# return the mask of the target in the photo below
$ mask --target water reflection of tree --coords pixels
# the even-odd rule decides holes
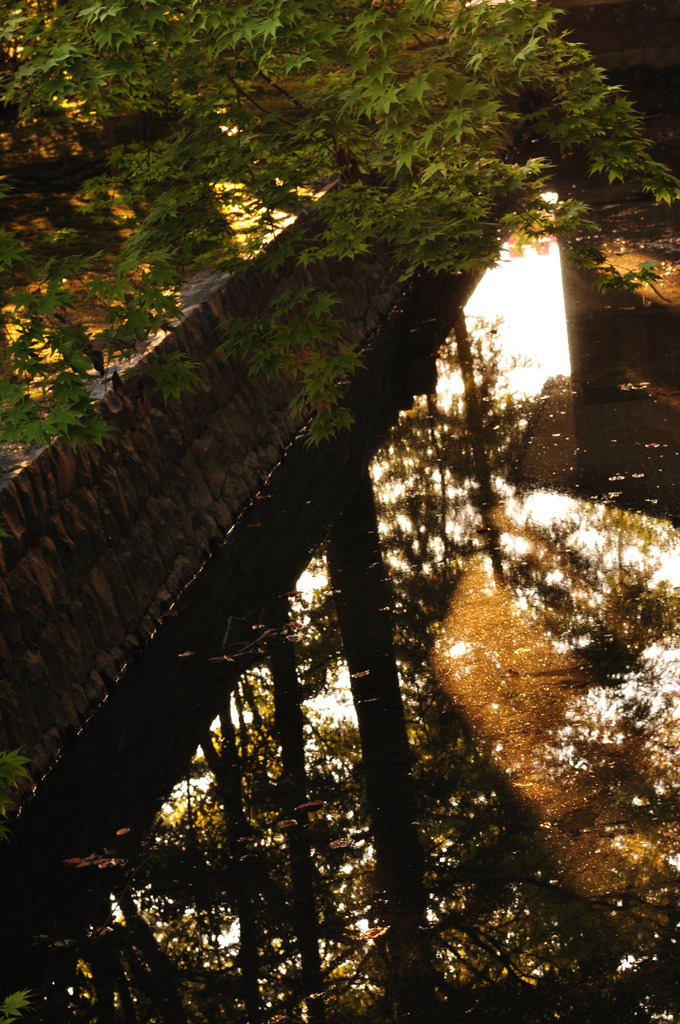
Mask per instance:
[[[513,444],[503,444],[501,426],[481,457],[473,451],[470,459],[478,479],[467,486],[470,504],[452,487],[458,503],[449,507],[448,531],[457,531],[471,549],[479,539],[488,540],[498,585],[513,586],[525,603],[530,592],[535,615],[561,642],[574,644],[599,676],[617,684],[636,675],[637,685],[650,667],[650,648],[661,641],[676,647],[677,598],[669,583],[654,577],[677,540],[670,528],[630,515],[625,529],[625,514],[603,509],[597,545],[593,546],[594,523],[590,524],[591,537],[578,549],[561,538],[543,536],[542,554],[534,559],[529,541],[537,528],[518,515],[513,518],[501,512],[507,466],[502,465]],[[607,714],[617,716],[620,728],[632,727],[647,734],[644,753],[654,772],[647,788],[656,792],[656,798],[649,797],[638,775],[639,763],[631,756],[629,766],[622,765],[621,751],[614,751],[611,776],[619,788],[626,775],[631,783],[627,800],[614,800],[608,817],[613,820],[624,803],[625,828],[635,834],[615,838],[621,848],[629,847],[629,871],[613,874],[611,889],[601,888],[595,899],[577,891],[564,896],[562,922],[581,920],[577,934],[567,928],[543,948],[544,964],[528,968],[533,992],[526,1004],[535,1008],[539,990],[559,1002],[564,996],[575,1014],[579,1000],[561,986],[566,978],[594,976],[602,1001],[585,991],[580,1006],[589,1005],[588,1012],[605,1014],[607,1001],[619,1003],[617,996],[625,991],[630,1019],[650,1019],[649,974],[656,975],[665,997],[677,1006],[677,995],[671,982],[673,972],[649,965],[657,962],[658,946],[675,943],[677,872],[673,859],[677,856],[677,784],[674,769],[670,777],[650,748],[651,737],[659,734],[660,716],[668,727],[668,702],[663,700],[654,715],[639,685],[623,696],[618,711],[610,704]],[[525,902],[527,946],[515,947],[514,967],[521,965],[530,949],[535,957],[545,903],[533,914]],[[417,428],[404,445],[403,463],[414,487],[426,489],[429,470],[417,463]],[[665,819],[666,832],[648,828],[650,808],[658,804],[660,790],[676,804]],[[561,825],[574,836],[588,830],[598,815],[585,806],[574,819]],[[573,746],[574,728],[569,729],[570,736],[554,737],[552,748],[543,751],[546,762]],[[480,410],[491,420],[495,401],[484,404],[476,391],[478,437],[485,426]],[[475,538],[468,514],[471,504],[482,514],[482,538]],[[541,847],[557,878],[552,880],[558,890],[560,858],[554,863],[554,842]],[[638,951],[636,968],[624,973],[618,970],[627,949]],[[402,503],[389,484],[384,491],[385,506],[398,512]],[[570,949],[578,968],[569,972],[562,957]],[[643,814],[630,814],[630,799],[635,793]],[[494,940],[504,933],[496,905]],[[470,402],[459,412],[458,421],[469,422]],[[455,436],[456,424],[444,421],[445,436]],[[411,637],[407,636],[399,652],[407,660]],[[566,573],[562,562],[578,563],[578,572]],[[476,859],[484,844],[478,838],[473,842]],[[428,584],[437,579],[437,570],[428,568]],[[523,858],[514,856],[511,878]],[[595,928],[593,920],[581,931],[590,914],[599,919]],[[548,917],[557,932],[559,914]],[[468,371],[465,391],[469,400],[471,376]],[[462,929],[469,923],[466,912],[460,915]],[[644,1008],[635,993],[646,991]],[[507,1019],[520,1019],[516,1005]],[[636,716],[624,703],[633,700]],[[401,551],[394,560],[399,573]],[[634,561],[622,557],[634,550]],[[584,754],[581,765],[592,764]],[[607,943],[607,954],[602,954],[602,942]],[[634,753],[629,745],[622,756]],[[592,855],[601,854],[593,843]],[[504,806],[512,804],[505,793]]]
[[[560,517],[541,517],[540,502],[530,499],[524,503],[519,499],[505,520],[509,539],[521,535],[523,541],[520,559],[509,553],[507,578],[535,610],[552,634],[576,647],[601,682],[618,683],[633,671],[643,671],[644,653],[662,641],[676,646],[680,638],[680,597],[673,581],[662,572],[680,553],[677,531],[665,522],[612,507],[564,500]]]
[[[360,480],[347,507],[332,529],[327,544],[330,583],[334,590],[344,652],[350,674],[352,695],[359,729],[367,808],[375,850],[376,876],[373,913],[380,930],[388,981],[386,994],[391,1020],[407,1022],[438,1019],[433,959],[427,920],[427,896],[424,883],[424,856],[417,824],[417,806],[412,774],[412,755],[407,732],[393,640],[392,620],[392,594],[388,586],[378,536],[378,525],[371,482],[367,472]]]
[[[322,1021],[464,1020],[535,1024],[540,1020],[645,1022],[680,1013],[680,995],[674,969],[678,910],[677,870],[662,851],[680,848],[671,709],[632,686],[650,671],[653,641],[674,631],[675,597],[655,574],[670,534],[627,514],[579,506],[565,526],[520,515],[520,501],[511,499],[502,515],[479,482],[479,461],[468,439],[463,390],[452,389],[439,404],[424,401],[404,417],[401,432],[389,439],[390,461],[376,468],[379,520],[376,528],[366,483],[331,540],[332,587],[309,600],[293,598],[298,624],[286,624],[283,603],[263,615],[269,639],[261,664],[245,674],[193,764],[189,778],[168,803],[142,858],[123,886],[109,932],[93,936],[81,959],[80,992],[91,999],[95,975],[102,1021],[175,1021],[177,996],[190,1022]],[[471,557],[493,544],[504,577],[546,630],[593,656],[600,632],[616,639],[617,656],[605,670],[622,704],[638,701],[628,721],[646,724],[635,742],[665,766],[662,790],[621,789],[613,802],[629,814],[616,839],[628,847],[629,873],[612,876],[617,884],[584,893],[563,869],[552,823],[539,822],[531,806],[434,677],[427,660]],[[505,497],[504,468],[521,439],[525,406],[499,391],[499,350],[475,339],[473,374],[481,415],[489,489]],[[329,706],[338,691],[348,690],[333,600],[338,605],[358,722]],[[591,740],[573,734],[552,736],[550,748],[557,762],[571,743],[585,759]],[[558,823],[563,844],[574,843],[593,827],[576,818]],[[142,949],[140,919],[155,943],[159,966],[155,998],[146,978],[155,960],[150,945]],[[629,558],[632,549],[647,552],[644,563]],[[663,829],[677,837],[658,845]],[[576,697],[586,703],[593,691],[586,688]]]

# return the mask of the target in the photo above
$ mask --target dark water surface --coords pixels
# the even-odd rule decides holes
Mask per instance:
[[[551,379],[538,397],[513,396],[493,330],[477,331],[474,380],[484,422],[472,445],[454,346],[440,358],[440,391],[403,412],[369,467],[367,439],[307,477],[276,482],[241,525],[253,538],[237,558],[209,567],[213,611],[182,598],[151,661],[140,660],[124,683],[129,692],[81,745],[17,830],[5,868],[2,922],[7,985],[34,989],[35,1019],[49,1024],[327,1022],[648,1022],[680,1020],[680,537],[676,528],[680,427],[676,383],[677,308],[627,298],[575,300],[581,284],[566,276],[573,379]],[[237,578],[241,593],[224,595],[224,580]]]

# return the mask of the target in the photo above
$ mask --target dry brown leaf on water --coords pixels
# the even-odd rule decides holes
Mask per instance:
[[[295,807],[295,811],[308,811],[317,810],[324,806],[324,801],[318,799],[303,803]]]

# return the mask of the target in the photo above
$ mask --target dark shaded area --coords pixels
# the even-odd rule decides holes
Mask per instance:
[[[358,723],[368,812],[372,825],[376,854],[376,894],[370,918],[387,929],[383,940],[388,972],[388,999],[392,1007],[390,1019],[403,1022],[438,1018],[431,945],[426,930],[427,895],[424,884],[424,857],[416,823],[417,808],[410,749],[393,642],[391,620],[393,601],[386,577],[378,537],[378,524],[369,475],[365,473],[357,484],[352,499],[330,532],[327,549],[330,582],[335,594],[344,653],[349,668],[354,705]]]
[[[275,729],[281,751],[282,776],[280,785],[282,814],[292,805],[296,811],[294,822],[287,830],[287,838],[291,892],[290,908],[301,964],[301,984],[310,1024],[325,1024],[324,985],[320,952],[320,932],[315,893],[318,884],[308,826],[308,816],[314,809],[309,797],[305,753],[304,720],[302,709],[303,694],[298,676],[295,651],[287,635],[291,630],[287,596],[283,596],[272,602],[266,619],[276,628],[283,631],[284,641],[275,644],[269,660],[274,693]]]
[[[309,450],[301,437],[231,534],[225,548],[212,558],[194,583],[187,589],[153,639],[128,670],[108,702],[46,780],[16,824],[2,864],[5,877],[26,879],[1,891],[0,919],[8,951],[2,962],[3,991],[26,987],[42,992],[53,968],[47,963],[60,955],[45,944],[53,938],[74,937],[108,889],[109,870],[71,870],[63,861],[135,842],[183,771],[211,721],[221,711],[238,675],[258,650],[258,633],[263,611],[272,596],[292,589],[314,546],[320,542],[371,455],[379,437],[409,394],[409,329],[420,307],[417,282],[402,309],[394,311],[382,332],[379,348],[366,352],[366,367],[353,382],[347,399],[357,425],[337,440]],[[449,284],[464,296],[469,283],[464,278]],[[132,832],[121,844],[114,833],[123,826]],[[442,321],[433,336],[439,342],[445,332]],[[31,891],[30,907],[26,907],[25,892]],[[46,936],[34,947],[35,935]]]
[[[244,789],[241,765],[237,747],[236,734],[232,720],[232,695],[220,717],[220,745],[216,751],[211,733],[207,732],[201,744],[206,761],[215,779],[220,801],[223,808],[228,839],[227,848],[229,881],[238,920],[240,948],[238,962],[242,985],[242,996],[250,1024],[256,1024],[262,1019],[263,1009],[259,983],[260,965],[258,949],[258,927],[256,911],[257,887],[250,866],[240,858],[252,830],[244,809]]]

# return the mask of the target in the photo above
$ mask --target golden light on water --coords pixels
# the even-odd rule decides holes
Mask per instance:
[[[586,683],[574,658],[557,652],[541,631],[524,616],[509,592],[497,584],[483,562],[479,561],[468,568],[454,596],[434,658],[435,675],[476,734],[483,740],[505,772],[518,800],[528,809],[535,823],[549,827],[569,857],[568,874],[573,885],[577,876],[581,888],[591,889],[591,879],[581,877],[593,853],[601,854],[601,837],[591,831],[600,814],[599,802],[593,801],[598,784],[590,775],[582,780],[576,772],[566,781],[561,772],[547,771],[545,755],[549,738],[566,726],[566,712],[572,699],[570,690]]]
[[[632,885],[643,861],[647,872],[662,872],[672,868],[678,849],[679,835],[659,826],[651,810],[658,801],[659,778],[665,777],[665,788],[677,786],[677,767],[666,760],[638,727],[633,716],[622,714],[615,696],[595,684],[574,653],[561,647],[531,618],[511,589],[494,578],[487,556],[480,554],[466,569],[454,593],[432,660],[435,677],[504,775],[513,794],[552,851],[562,879],[578,892],[590,895]],[[678,738],[680,724],[671,713],[665,719],[665,727]]]

